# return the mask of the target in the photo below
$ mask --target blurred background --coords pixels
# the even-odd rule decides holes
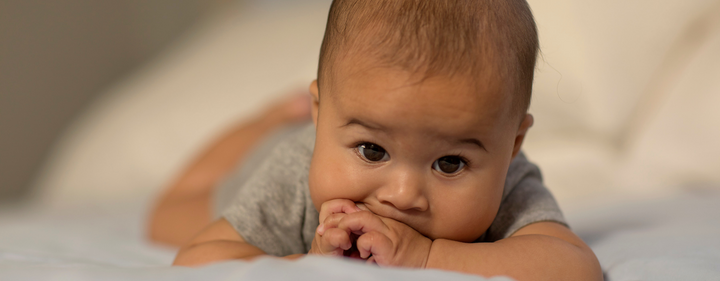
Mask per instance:
[[[330,0],[255,0],[235,1],[158,0],[146,1],[26,1],[0,0],[0,197],[7,203],[30,198],[52,205],[95,204],[154,197],[200,149],[230,125],[250,117],[268,103],[307,86],[315,75],[318,54]],[[539,28],[542,52],[538,62],[531,110],[537,120],[524,146],[528,157],[542,168],[547,184],[566,210],[618,200],[668,197],[681,192],[703,192],[720,187],[720,31],[720,4],[717,0],[553,1],[529,0]]]
[[[2,0],[0,4],[0,198],[17,198],[27,194],[33,179],[59,137],[72,121],[78,118],[83,111],[111,85],[157,55],[184,33],[207,12],[219,4],[212,1],[182,0],[178,1],[155,0],[151,1],[95,1],[73,0],[47,1],[26,1]]]

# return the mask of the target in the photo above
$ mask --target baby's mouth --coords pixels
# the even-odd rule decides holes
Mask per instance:
[[[360,209],[366,211],[371,211],[369,212],[373,213],[364,203],[360,202],[355,202],[356,206]]]

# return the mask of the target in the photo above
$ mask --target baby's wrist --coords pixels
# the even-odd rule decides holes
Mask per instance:
[[[431,240],[431,243],[425,263],[423,268],[437,268],[437,265],[435,265],[435,261],[439,259],[442,260],[443,258],[437,256],[441,254],[441,248],[444,246],[442,245],[448,241],[449,240],[443,239],[434,239],[436,240]]]
[[[428,268],[428,261],[429,261],[433,251],[432,252],[435,240],[430,240],[430,245],[428,250],[427,255],[426,255],[421,268],[426,269],[424,268]]]

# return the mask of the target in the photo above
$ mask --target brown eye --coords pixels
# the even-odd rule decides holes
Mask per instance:
[[[461,158],[457,156],[446,156],[440,158],[433,163],[432,168],[442,173],[447,174],[454,174],[462,170],[465,166],[465,161]]]
[[[367,160],[373,162],[384,160],[388,160],[389,156],[385,150],[381,146],[371,143],[365,143],[358,145],[357,149],[360,155]]]

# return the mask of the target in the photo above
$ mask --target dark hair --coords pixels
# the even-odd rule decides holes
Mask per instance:
[[[393,66],[398,66],[409,71],[422,72],[424,76],[465,74],[472,76],[477,83],[492,83],[513,94],[513,107],[523,113],[527,111],[530,101],[535,64],[538,51],[538,39],[536,27],[530,8],[525,0],[334,0],[331,6],[319,60],[318,77],[319,84],[332,73],[333,63],[349,54],[367,56]]]

